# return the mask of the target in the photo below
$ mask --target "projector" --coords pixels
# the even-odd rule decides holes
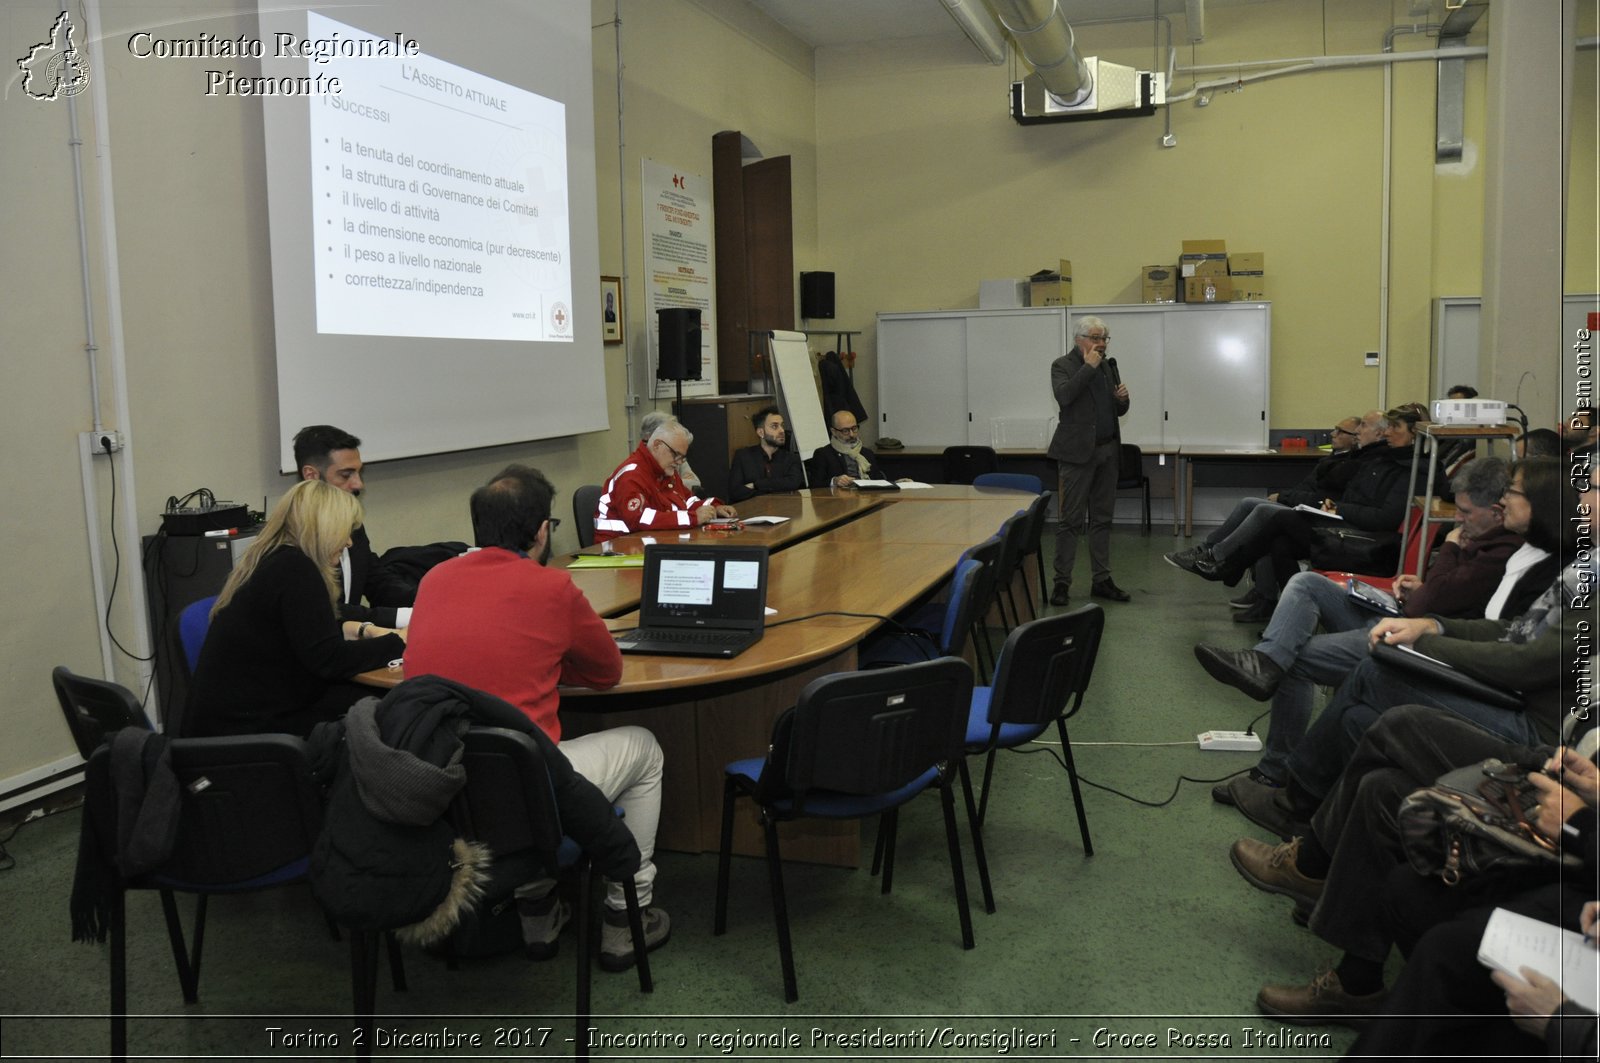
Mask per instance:
[[[1499,425],[1505,423],[1506,403],[1502,401],[1481,399],[1461,400],[1434,400],[1432,407],[1432,420],[1435,424],[1449,426],[1478,426]]]

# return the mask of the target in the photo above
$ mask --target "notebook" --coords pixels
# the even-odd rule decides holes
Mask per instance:
[[[623,653],[725,658],[735,657],[763,637],[768,569],[768,549],[761,546],[670,544],[646,545],[639,628],[617,639]]]

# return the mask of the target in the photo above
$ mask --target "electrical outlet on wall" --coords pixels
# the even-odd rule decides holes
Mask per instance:
[[[124,446],[124,440],[121,432],[110,430],[103,430],[96,432],[92,431],[80,433],[80,437],[89,447],[92,453],[101,455],[122,450]]]

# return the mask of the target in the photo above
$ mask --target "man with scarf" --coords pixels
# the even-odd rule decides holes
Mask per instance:
[[[840,409],[831,416],[831,440],[829,445],[816,449],[811,460],[813,473],[812,482],[819,486],[825,481],[832,487],[849,488],[859,479],[888,480],[873,452],[861,444],[857,416],[848,409]]]

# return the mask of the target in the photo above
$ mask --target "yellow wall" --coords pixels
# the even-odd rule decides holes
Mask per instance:
[[[1287,428],[1319,425],[1374,404],[1385,372],[1389,404],[1430,398],[1431,299],[1482,293],[1482,182],[1478,156],[1484,129],[1484,61],[1467,61],[1467,157],[1461,164],[1434,165],[1435,65],[1429,61],[1396,64],[1393,73],[1388,364],[1381,370],[1363,367],[1362,355],[1380,348],[1385,73],[1378,67],[1326,70],[1247,83],[1238,91],[1214,90],[1209,107],[1181,101],[1170,109],[1176,148],[1162,149],[1163,116],[1023,127],[1009,118],[1004,98],[1014,70],[984,64],[965,43],[914,39],[818,51],[820,259],[838,271],[840,320],[868,329],[857,383],[869,408],[875,404],[872,319],[876,312],[974,306],[981,279],[1024,275],[1070,258],[1076,303],[1138,302],[1138,270],[1144,264],[1173,263],[1185,238],[1224,238],[1231,249],[1264,251],[1273,306],[1272,424]],[[1388,0],[1264,0],[1208,7],[1206,41],[1179,49],[1179,65],[1378,53],[1397,14]],[[1080,49],[1144,69],[1161,68],[1148,23],[1077,27]],[[1595,188],[1593,52],[1584,52],[1574,107],[1573,187]],[[1574,252],[1568,291],[1594,290],[1594,265]],[[1594,233],[1593,195],[1573,212],[1573,231]],[[1400,35],[1394,47],[1401,52],[1432,48],[1432,38]],[[1193,78],[1179,74],[1173,91],[1185,91]],[[1483,25],[1468,43],[1483,44]]]

